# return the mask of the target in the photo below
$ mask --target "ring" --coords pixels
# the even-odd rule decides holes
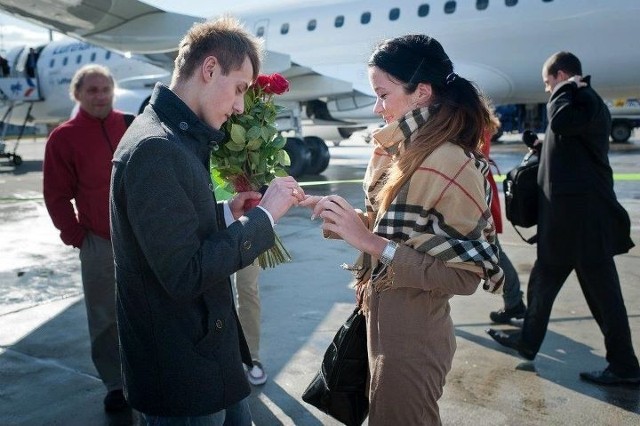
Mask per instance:
[[[293,196],[297,196],[298,194],[298,193],[297,189],[293,188],[292,189],[292,194]]]

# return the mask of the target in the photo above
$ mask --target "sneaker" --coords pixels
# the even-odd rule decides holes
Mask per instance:
[[[497,311],[490,312],[490,319],[495,323],[506,324],[510,324],[512,319],[523,319],[526,312],[526,307],[522,300],[516,306],[508,309],[504,308]]]
[[[262,365],[259,361],[253,361],[253,367],[249,369],[248,368],[247,377],[249,381],[252,385],[260,385],[264,384],[267,380],[267,376]]]
[[[123,393],[122,389],[117,389],[108,392],[103,401],[105,411],[110,412],[121,411],[130,407],[126,400]]]

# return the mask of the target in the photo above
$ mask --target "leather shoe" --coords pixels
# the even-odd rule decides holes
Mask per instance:
[[[117,389],[108,392],[104,399],[104,408],[106,412],[110,412],[121,411],[130,407],[124,396],[122,389]]]
[[[522,343],[521,336],[521,332],[505,333],[504,331],[491,328],[485,331],[497,342],[506,347],[516,350],[520,356],[526,359],[531,361],[535,358],[536,354],[535,352],[529,349]]]
[[[503,308],[498,311],[494,311],[490,312],[490,319],[495,323],[506,324],[510,324],[512,319],[520,319],[524,318],[526,311],[526,307],[522,300],[515,306],[510,308]]]
[[[640,385],[640,374],[632,375],[628,377],[623,377],[613,373],[608,367],[605,370],[589,372],[580,372],[580,378],[586,381],[601,385],[609,386],[628,385]]]

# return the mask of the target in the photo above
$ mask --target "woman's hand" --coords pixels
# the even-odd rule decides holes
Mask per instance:
[[[320,217],[324,220],[322,229],[336,234],[350,245],[359,250],[370,254],[378,258],[385,246],[388,240],[373,233],[367,229],[356,210],[342,197],[336,195],[324,196],[316,202],[313,211],[313,217]]]
[[[306,207],[311,209],[313,210],[317,204],[323,197],[321,196],[309,195],[305,195],[305,198],[297,205],[301,207]]]

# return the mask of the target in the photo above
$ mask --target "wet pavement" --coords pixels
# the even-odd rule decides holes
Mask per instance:
[[[102,408],[104,389],[91,362],[77,251],[62,245],[50,221],[41,197],[43,141],[27,139],[20,144],[19,153],[25,161],[19,168],[0,160],[0,425],[128,425],[140,422],[135,411],[106,416]],[[483,330],[491,326],[487,313],[502,306],[501,297],[478,291],[475,295],[451,299],[458,347],[440,406],[444,425],[640,425],[640,388],[604,388],[579,381],[579,371],[602,369],[605,365],[603,339],[572,274],[556,300],[547,337],[535,362],[527,362],[493,342]],[[338,423],[302,401],[300,396],[317,370],[326,346],[352,309],[354,299],[350,275],[338,266],[355,259],[355,251],[343,242],[322,240],[319,221],[310,222],[308,210],[294,208],[276,228],[294,261],[263,272],[260,277],[263,323],[261,356],[270,380],[265,385],[252,388],[251,405],[255,425],[334,425]],[[362,207],[361,185],[355,181],[363,177],[371,147],[360,141],[346,141],[331,149],[332,161],[324,175],[304,178],[306,192],[321,194],[335,191],[358,207]],[[640,182],[632,176],[640,172],[640,141],[637,136],[630,144],[613,144],[610,158],[615,172],[620,174],[615,190],[632,217],[632,239],[640,245]],[[636,350],[640,354],[640,250],[636,247],[630,253],[616,257]],[[536,248],[521,241],[508,223],[500,240],[519,273],[525,291]],[[525,151],[515,136],[505,138],[510,142],[494,145],[492,154],[503,174],[520,161]],[[516,326],[498,326],[510,330]]]

